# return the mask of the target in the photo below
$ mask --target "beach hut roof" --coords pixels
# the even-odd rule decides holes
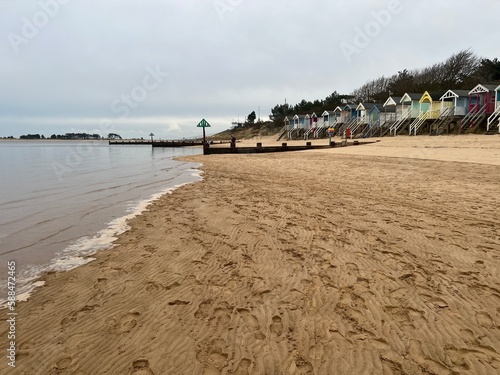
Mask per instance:
[[[321,115],[323,116],[330,115],[334,114],[335,112],[336,111],[331,111],[325,110]]]
[[[394,106],[401,102],[402,97],[390,96],[385,102],[383,105],[384,107],[389,106]]]
[[[305,115],[297,115],[297,114],[292,118],[295,119],[303,119],[307,116]]]
[[[489,84],[477,84],[473,89],[469,91],[469,95],[472,94],[476,93],[491,92],[495,91],[497,87],[495,86],[497,85]]]
[[[393,106],[385,106],[379,103],[380,104],[375,105],[370,109],[369,113],[379,112],[382,113],[395,113],[396,111],[396,106],[392,105]]]
[[[335,112],[342,112],[343,109],[339,106],[337,106],[334,111]]]
[[[424,93],[419,100],[420,103],[422,103],[426,101],[426,100],[430,102],[437,101],[439,101],[441,97],[446,93],[442,91],[440,92],[431,92],[425,91]]]
[[[351,110],[356,109],[357,106],[352,104],[346,104],[343,108],[343,110]]]
[[[356,108],[356,110],[361,110],[366,109],[364,110],[369,110],[374,106],[380,103],[366,102],[360,102]]]
[[[405,93],[402,98],[401,97],[400,103],[411,101],[419,101],[423,94],[413,93]]]
[[[316,118],[317,116],[315,112],[314,111],[311,115],[312,118]]]
[[[468,97],[469,93],[469,90],[463,90],[460,89],[456,90],[450,90],[446,91],[446,93],[440,97],[440,101],[441,100],[449,98]]]

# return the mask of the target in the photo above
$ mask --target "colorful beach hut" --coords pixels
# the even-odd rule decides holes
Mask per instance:
[[[284,125],[283,127],[278,134],[276,141],[278,141],[286,134],[292,129],[293,125],[293,117],[287,116],[285,116],[284,121]]]
[[[341,121],[342,125],[338,128],[337,134],[342,134],[345,130],[349,128],[350,129],[357,120],[357,110],[356,112],[357,105],[355,104],[347,104],[342,108]]]
[[[409,135],[413,134],[416,135],[419,129],[426,124],[428,124],[430,120],[435,120],[439,118],[443,109],[441,106],[445,104],[451,106],[451,102],[443,102],[439,99],[446,93],[444,92],[431,92],[425,91],[422,95],[419,100],[419,115],[410,123],[409,130]]]
[[[451,108],[452,110],[448,111],[449,115],[454,116],[464,116],[468,113],[469,95],[469,90],[463,90],[457,89],[455,90],[449,90],[445,92],[440,99],[442,103],[441,108],[443,109],[443,113],[446,108]]]
[[[325,133],[328,129],[337,126],[337,121],[338,123],[341,113],[341,109],[339,110],[332,110],[334,111],[325,110],[321,115],[321,117],[318,121],[318,126],[314,134],[314,138],[321,138]]]
[[[315,134],[315,133],[318,128],[318,116],[314,112],[310,115],[306,115],[306,123],[309,119],[309,123],[305,125],[304,139],[308,139],[311,135]]]
[[[356,107],[357,115],[356,121],[352,124],[351,129],[351,136],[354,137],[356,133],[363,132],[369,123],[369,117],[368,115],[372,108],[376,107],[377,105],[381,106],[381,103],[364,102],[360,102]]]
[[[465,130],[478,127],[495,112],[496,89],[498,85],[478,84],[469,92],[468,114],[461,120],[461,131],[465,131]]]
[[[467,114],[469,98],[469,90],[454,89],[446,91],[440,98],[441,104],[441,109],[439,117],[432,122],[429,128],[429,135],[439,135],[446,129],[447,133],[450,132],[452,124],[457,124],[461,118],[462,118]]]
[[[382,136],[385,130],[388,130],[388,124],[392,124],[396,119],[396,111],[397,105],[385,105],[386,103],[382,104],[377,104],[373,106],[370,110],[368,114],[368,123],[369,127],[364,133],[368,132],[372,135],[377,134]]]
[[[389,96],[387,100],[385,101],[383,105],[384,109],[389,108],[394,108],[394,111],[391,112],[395,114],[395,118],[394,120],[398,119],[401,116],[402,112],[402,106],[401,101],[402,97],[393,96]]]
[[[344,124],[352,120],[352,119],[357,117],[357,113],[356,109],[357,105],[353,104],[346,104],[342,109],[342,115],[341,113],[342,121]]]
[[[420,99],[422,96],[422,94],[414,93],[405,93],[400,101],[401,107],[401,116],[390,126],[389,130],[390,134],[397,135],[397,131],[404,129],[411,121],[419,116],[420,112]]]
[[[487,131],[488,133],[492,133],[496,131],[497,129],[500,134],[500,85],[495,88],[495,111],[488,117],[487,124]]]
[[[293,123],[288,132],[288,134],[287,138],[289,139],[293,139],[299,135],[308,124],[309,122],[309,115],[297,115],[297,114],[293,116]]]

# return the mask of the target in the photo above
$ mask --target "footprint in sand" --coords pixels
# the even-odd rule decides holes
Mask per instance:
[[[135,263],[131,268],[132,271],[139,271],[143,268],[144,264],[145,263],[139,262]]]
[[[234,372],[233,375],[249,375],[249,369],[252,363],[252,361],[248,359],[245,358],[241,360],[238,366]]]
[[[101,290],[106,287],[107,281],[107,279],[105,278],[98,278],[96,283],[94,285],[94,289],[99,290]]]
[[[280,316],[274,316],[272,319],[273,322],[271,323],[270,327],[270,331],[274,334],[278,335],[279,336],[282,334],[283,330],[283,325],[282,320]]]
[[[153,281],[148,281],[146,285],[146,291],[151,292],[155,292],[163,288],[162,285]]]
[[[202,344],[197,351],[196,355],[196,359],[203,365],[204,369],[203,375],[220,375],[222,370],[227,364],[228,354],[223,351],[223,347],[225,347],[225,342],[221,339],[216,339],[209,342]]]
[[[77,318],[76,313],[71,313],[71,314],[63,319],[62,319],[60,323],[63,329],[63,330],[70,325],[75,322],[76,322]]]
[[[246,309],[237,309],[238,312],[242,317],[246,325],[249,329],[249,330],[254,331],[254,337],[257,339],[261,340],[265,339],[265,335],[260,331],[260,326],[256,317],[250,313],[250,311]]]
[[[155,245],[147,245],[143,246],[143,247],[145,251],[150,253],[152,254],[156,252],[157,252],[158,247]]]
[[[320,359],[323,357],[324,353],[324,346],[320,343],[318,343],[310,348],[309,351],[309,356],[314,359]]]
[[[122,334],[130,332],[133,328],[137,326],[137,319],[141,314],[138,312],[133,312],[127,314],[120,318],[118,322],[113,318],[106,322],[110,325],[109,332],[117,334]]]
[[[209,300],[204,300],[199,304],[198,308],[194,314],[194,317],[198,319],[203,319],[208,317],[210,309],[212,304],[212,300],[208,299]]]
[[[314,374],[314,370],[312,364],[304,359],[303,357],[299,356],[295,358],[295,360],[290,369],[290,373],[296,374],[299,375],[312,375]]]
[[[65,357],[61,359],[59,359],[56,363],[55,368],[58,370],[64,370],[68,368],[72,361],[72,358],[70,357]]]
[[[76,334],[71,336],[65,341],[64,345],[67,351],[67,353],[75,353],[79,351],[83,345],[82,345],[85,341],[85,335],[83,334]]]
[[[154,375],[154,373],[150,368],[149,362],[148,360],[140,359],[142,360],[137,360],[132,363],[132,370],[131,374],[136,375]]]
[[[494,324],[494,323],[490,315],[487,313],[479,312],[481,313],[476,313],[476,317],[477,323],[481,326],[485,328],[493,328]]]

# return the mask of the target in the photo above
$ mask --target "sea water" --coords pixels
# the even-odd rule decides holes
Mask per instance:
[[[101,250],[110,248],[117,235],[127,230],[127,220],[141,213],[150,202],[181,185],[199,180],[200,176],[197,164],[173,160],[177,156],[201,154],[201,148],[154,148],[149,145],[109,145],[104,141],[0,141],[0,305],[5,303],[8,272],[7,263],[14,261],[16,265],[17,282],[16,287],[18,297],[25,298],[37,283],[36,279],[42,272],[67,270],[89,262],[89,255]]]

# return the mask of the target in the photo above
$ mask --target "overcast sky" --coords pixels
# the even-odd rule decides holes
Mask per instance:
[[[390,75],[405,68],[419,68],[438,62],[463,49],[472,48],[477,55],[491,59],[500,56],[500,45],[497,41],[500,0],[203,0],[0,0],[0,136],[40,133],[45,135],[82,132],[105,134],[115,132],[125,137],[146,137],[152,132],[160,139],[174,139],[200,135],[196,125],[203,117],[212,125],[208,135],[229,128],[232,120],[242,120],[253,110],[265,121],[274,105],[285,102],[294,104],[302,100],[322,99],[334,91],[347,94],[367,81],[382,75]]]

